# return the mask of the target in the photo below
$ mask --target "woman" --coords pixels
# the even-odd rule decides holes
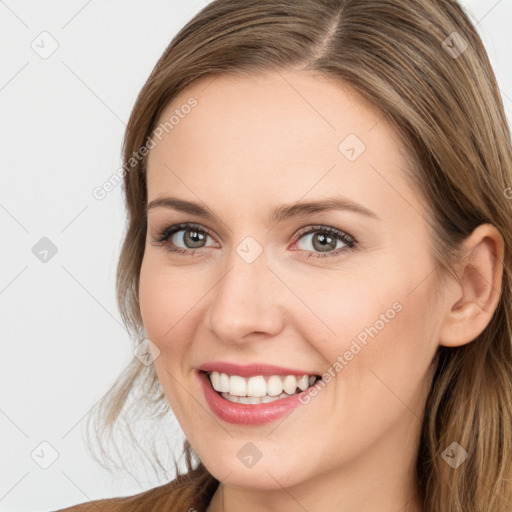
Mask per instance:
[[[163,54],[136,101],[124,139],[124,180],[129,223],[118,267],[118,296],[123,318],[136,340],[144,339],[154,362],[136,357],[100,404],[100,439],[106,440],[131,395],[140,389],[139,403],[165,415],[171,407],[184,432],[187,472],[167,484],[128,498],[101,500],[64,510],[190,511],[331,510],[341,511],[504,512],[512,508],[512,316],[511,312],[512,158],[510,134],[496,81],[481,40],[458,2],[443,0],[259,0],[214,0],[181,30]]]

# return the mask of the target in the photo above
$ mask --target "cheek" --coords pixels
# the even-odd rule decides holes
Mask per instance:
[[[401,411],[405,404],[419,415],[429,383],[429,368],[437,347],[431,324],[433,320],[427,313],[428,303],[427,288],[419,289],[408,295],[405,290],[390,297],[399,299],[393,303],[396,307],[388,309],[382,308],[374,312],[363,327],[353,326],[359,332],[351,339],[362,348],[346,366],[343,371],[347,388],[351,393],[364,399],[372,405],[371,409],[383,419]]]
[[[343,372],[352,390],[362,387],[370,369],[380,369],[392,379],[400,375],[415,380],[429,364],[437,348],[435,337],[436,317],[429,304],[430,282],[424,275],[428,266],[426,262],[419,262],[416,267],[409,262],[409,266],[386,264],[382,273],[367,266],[365,272],[347,272],[344,278],[320,282],[309,288],[307,305],[322,322],[310,315],[309,329],[306,334],[310,340],[315,340],[316,349],[322,353],[333,374]],[[401,272],[392,272],[392,268],[400,268]]]
[[[141,313],[147,337],[164,353],[171,349],[174,351],[179,350],[179,342],[184,343],[186,336],[180,335],[180,331],[187,322],[187,313],[191,308],[194,298],[198,294],[197,287],[191,286],[182,286],[182,282],[177,282],[176,273],[171,274],[163,265],[150,256],[144,258],[141,268],[139,284],[139,301]]]
[[[147,337],[155,344],[159,351],[158,357],[154,361],[154,368],[167,400],[174,413],[178,418],[187,418],[186,412],[182,405],[187,403],[187,397],[181,382],[183,378],[181,371],[185,359],[190,347],[192,333],[190,329],[190,320],[193,313],[191,302],[195,299],[189,295],[193,288],[187,289],[177,283],[177,272],[172,274],[155,257],[145,256],[141,268],[139,283],[139,301],[142,319]]]
[[[359,270],[354,272],[346,271],[337,276],[333,274],[331,279],[316,279],[312,282],[302,286],[301,291],[311,314],[303,315],[308,317],[312,326],[316,328],[316,335],[311,331],[312,339],[322,339],[322,344],[324,348],[330,347],[334,350],[347,350],[351,339],[357,339],[364,344],[365,340],[369,338],[368,330],[376,331],[370,327],[375,326],[378,331],[387,330],[390,323],[400,316],[406,296],[402,289],[403,285],[399,282],[392,280],[389,275],[373,273],[368,269],[363,273]],[[304,313],[303,308],[298,308]]]

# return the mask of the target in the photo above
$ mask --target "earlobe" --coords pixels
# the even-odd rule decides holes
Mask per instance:
[[[466,344],[476,339],[484,330],[490,321],[497,307],[501,295],[503,268],[504,244],[503,237],[496,227],[490,224],[481,224],[473,232],[464,242],[466,253],[460,268],[460,275],[461,283],[452,283],[450,294],[439,338],[439,345],[453,347]]]

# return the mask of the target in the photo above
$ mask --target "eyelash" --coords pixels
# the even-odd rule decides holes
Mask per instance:
[[[329,251],[323,254],[310,251],[307,257],[316,257],[321,258],[338,256],[342,253],[347,252],[356,248],[357,242],[352,236],[337,229],[325,226],[313,226],[300,230],[297,236],[297,241],[301,239],[303,235],[318,232],[332,236],[336,239],[342,241],[346,246],[335,251]],[[197,252],[199,250],[178,248],[172,248],[169,242],[170,238],[176,233],[183,230],[192,230],[213,237],[208,230],[194,223],[182,223],[166,227],[158,233],[153,242],[165,245],[167,250],[173,253],[182,254],[187,254]]]

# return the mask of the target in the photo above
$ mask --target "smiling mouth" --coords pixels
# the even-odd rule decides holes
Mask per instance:
[[[257,405],[255,404],[267,403],[288,398],[304,391],[313,386],[317,381],[322,379],[319,375],[313,375],[305,374],[301,376],[291,375],[269,375],[265,376],[259,375],[247,378],[236,375],[231,375],[215,371],[201,372],[206,374],[208,380],[214,390],[223,398],[234,403]]]

